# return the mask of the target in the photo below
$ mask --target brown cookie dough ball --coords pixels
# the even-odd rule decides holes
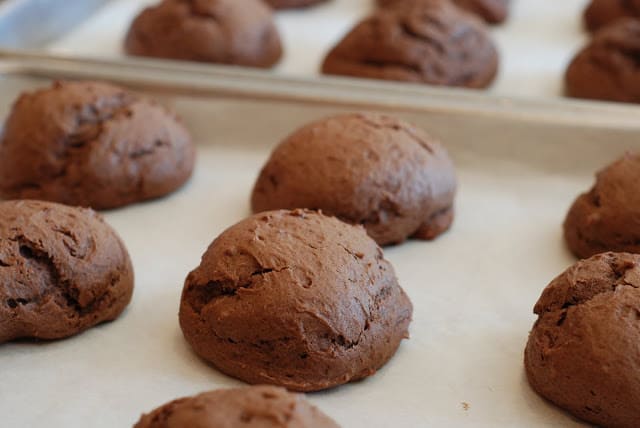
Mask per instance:
[[[624,253],[603,253],[577,263],[551,282],[535,305],[534,312],[539,316],[531,331],[525,352],[525,366],[530,385],[537,393],[576,416],[596,425],[608,427],[633,428],[640,426],[640,297],[640,256]]]
[[[398,284],[392,266],[384,258],[381,250],[362,229],[312,211],[301,210],[289,211],[282,210],[257,214],[229,228],[214,241],[202,258],[200,266],[188,275],[183,291],[179,316],[183,334],[197,354],[225,373],[252,384],[268,383],[299,391],[312,391],[326,389],[372,375],[394,355],[402,339],[406,337],[412,313],[411,302]]]
[[[592,0],[584,13],[585,23],[589,31],[596,31],[622,18],[629,17],[635,17],[640,18],[640,0]]]
[[[620,21],[597,32],[589,44],[577,54],[569,66],[565,78],[567,95],[572,97],[634,103],[640,103],[640,71],[638,64],[640,57],[640,20],[628,18]]]
[[[284,388],[269,386],[254,386],[241,388],[218,390],[202,393],[195,396],[178,399],[168,403],[143,416],[133,428],[167,428],[171,427],[216,428],[244,427],[253,428],[339,428],[336,423],[304,399],[302,395],[287,392]]]
[[[101,209],[113,208],[166,195],[183,185],[191,175],[194,163],[194,147],[189,134],[175,115],[153,101],[140,98],[125,90],[109,84],[96,82],[56,82],[52,87],[21,95],[16,102],[6,123],[0,145],[0,196],[7,199],[40,199]]]
[[[510,0],[452,0],[457,6],[480,17],[486,22],[490,24],[498,24],[505,21],[509,12]],[[377,0],[378,5],[382,7],[390,7],[408,3],[416,0]],[[441,0],[445,2],[450,0]]]
[[[270,67],[277,63],[282,55],[281,41],[270,9],[262,0],[165,0],[157,5],[146,8],[133,20],[125,41],[125,51],[131,55],[257,67]]]
[[[293,133],[277,147],[261,171],[253,190],[251,202],[254,212],[285,208],[301,208],[318,209],[352,224],[362,224],[373,239],[380,245],[400,243],[409,237],[421,239],[433,239],[450,227],[454,214],[453,201],[456,189],[455,171],[446,151],[439,142],[411,124],[386,115],[357,113],[335,116],[312,123]]]
[[[586,258],[598,253],[609,251],[640,253],[640,190],[638,186],[640,179],[640,154],[627,154],[598,173],[595,184],[590,191],[579,196],[570,209],[564,223],[564,233],[567,244],[573,253],[580,258]]]
[[[57,339],[74,335],[100,323],[116,319],[130,301],[133,289],[133,271],[128,253],[119,237],[104,221],[101,216],[89,209],[74,208],[54,203],[24,200],[0,202],[0,343],[20,338]]]
[[[329,53],[325,59],[322,68],[323,73],[328,74],[411,82],[435,85],[475,88],[486,88],[494,80],[498,67],[498,54],[484,25],[473,16],[462,11],[448,2],[439,0],[418,0],[401,7],[381,9],[359,23]]]
[[[328,0],[265,0],[267,4],[269,4],[272,8],[277,9],[297,8],[306,7],[314,5],[324,2]]]

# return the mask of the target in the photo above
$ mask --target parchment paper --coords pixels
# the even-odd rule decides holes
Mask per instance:
[[[500,74],[490,91],[502,95],[537,97],[556,97],[562,95],[563,77],[567,64],[587,38],[582,29],[581,13],[586,4],[586,0],[513,0],[512,15],[504,25],[492,28],[492,34],[501,54]],[[365,16],[372,10],[373,0],[334,0],[311,9],[277,12],[277,23],[284,42],[285,56],[274,72],[288,75],[317,76],[322,60],[329,49],[361,18]],[[60,39],[52,43],[49,48],[53,52],[91,56],[112,57],[123,56],[122,43],[130,22],[143,7],[156,3],[156,0],[113,0],[91,18]]]
[[[532,307],[547,283],[574,261],[561,240],[561,224],[572,199],[591,185],[593,172],[637,143],[638,128],[624,130],[583,124],[578,116],[574,123],[543,123],[495,117],[459,116],[448,112],[413,114],[397,111],[444,141],[456,163],[460,183],[453,229],[432,243],[413,241],[384,250],[415,307],[410,340],[404,341],[395,357],[372,378],[307,397],[345,427],[410,427],[581,426],[567,415],[536,396],[527,385],[523,371],[523,349],[533,320]],[[0,345],[0,411],[3,427],[130,427],[142,413],[172,399],[210,389],[240,385],[200,360],[185,343],[178,325],[177,312],[184,278],[197,264],[206,247],[220,232],[249,214],[248,200],[254,179],[273,145],[302,123],[339,111],[335,107],[273,100],[173,97],[167,94],[161,98],[184,117],[200,148],[194,177],[187,186],[166,198],[105,213],[107,220],[122,236],[131,254],[137,276],[133,302],[119,319],[69,339],[42,343],[23,342]],[[4,118],[14,97],[23,90],[47,84],[44,80],[4,76],[0,81],[0,117]]]

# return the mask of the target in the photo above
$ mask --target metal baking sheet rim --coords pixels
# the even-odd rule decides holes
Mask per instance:
[[[267,71],[246,69],[238,67],[147,59],[105,60],[54,55],[38,51],[0,49],[0,74],[17,74],[69,79],[101,79],[115,82],[197,95],[237,97],[280,100],[319,104],[327,104],[366,109],[434,112],[532,122],[551,125],[571,124],[587,127],[602,127],[631,130],[640,129],[640,108],[634,105],[578,100],[536,100],[496,96],[464,89],[429,87],[424,85],[335,77],[305,78],[280,76]]]

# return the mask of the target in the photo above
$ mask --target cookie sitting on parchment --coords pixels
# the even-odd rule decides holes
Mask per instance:
[[[184,285],[179,314],[180,324],[185,337],[196,353],[224,373],[252,384],[272,384],[298,391],[318,391],[371,376],[391,359],[403,339],[407,337],[412,314],[411,302],[398,283],[392,266],[383,256],[382,251],[363,229],[313,211],[301,210],[281,210],[256,214],[229,228],[215,239],[203,256],[200,265],[188,275]]]
[[[59,339],[74,335],[100,323],[116,319],[130,301],[133,289],[133,271],[128,252],[115,232],[100,215],[89,209],[76,208],[49,202],[25,200],[0,202],[0,343],[20,338]]]
[[[542,294],[533,311],[539,316],[530,333],[525,352],[525,368],[530,385],[538,394],[583,420],[602,427],[633,428],[640,426],[640,300],[640,255],[624,253],[604,253],[578,262],[552,281]]]
[[[159,407],[148,414],[143,415],[133,428],[167,428],[171,427],[196,428],[228,428],[235,427],[258,428],[339,428],[334,421],[304,399],[302,395],[288,392],[282,388],[270,386],[253,386],[249,387],[216,390],[178,399]]]
[[[640,20],[631,18],[625,18],[597,32],[589,43],[577,54],[568,67],[565,77],[567,96],[589,99],[634,103],[640,103],[640,70],[638,66],[640,58]]]
[[[190,178],[194,166],[195,148],[190,135],[176,115],[154,101],[144,98],[124,89],[107,83],[86,81],[70,82],[54,82],[51,87],[22,94],[15,103],[5,124],[0,144],[0,197],[7,199],[39,199],[98,209],[109,209],[164,196],[178,189]]]
[[[446,150],[439,141],[408,122],[386,115],[367,113],[354,113],[329,117],[309,124],[297,130],[276,147],[260,173],[253,190],[251,201],[253,212],[285,208],[300,208],[319,209],[350,223],[363,225],[371,237],[380,245],[397,244],[411,237],[419,239],[434,239],[449,228],[453,221],[456,186],[455,170]]]
[[[276,64],[282,55],[282,48],[279,34],[275,25],[271,8],[261,0],[164,0],[158,4],[145,9],[133,20],[125,40],[125,50],[130,55],[266,68]]]
[[[594,186],[587,192],[580,195],[571,206],[564,223],[564,235],[569,248],[577,257],[586,258],[598,253],[609,251],[640,253],[640,190],[638,186],[640,179],[640,154],[628,153],[602,170],[598,172]]]
[[[447,1],[437,0],[414,0],[397,7],[381,8],[355,26],[327,55],[322,66],[322,72],[326,74],[421,83],[432,85],[474,88],[487,88],[493,81],[498,71],[498,54],[485,25],[474,16],[460,9]]]

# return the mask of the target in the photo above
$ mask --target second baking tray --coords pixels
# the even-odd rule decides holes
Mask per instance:
[[[142,413],[173,398],[215,388],[241,384],[215,370],[194,355],[180,333],[177,314],[182,283],[213,238],[227,227],[250,214],[248,201],[254,179],[273,146],[298,126],[325,115],[354,110],[385,111],[409,119],[441,139],[454,157],[460,183],[453,229],[433,242],[412,241],[384,250],[415,307],[410,339],[403,342],[396,356],[379,373],[366,380],[307,396],[345,427],[500,426],[581,426],[566,414],[540,399],[528,386],[523,373],[523,349],[534,318],[532,308],[543,288],[554,277],[574,261],[561,239],[561,224],[572,199],[591,185],[593,172],[624,152],[636,148],[640,122],[634,109],[605,105],[553,103],[516,103],[502,99],[430,90],[416,91],[393,85],[359,86],[268,78],[258,74],[195,67],[176,70],[166,64],[85,62],[5,53],[0,56],[0,114],[5,118],[15,97],[22,91],[48,85],[53,78],[103,78],[119,83],[160,98],[181,113],[199,146],[195,176],[185,188],[163,199],[105,213],[130,250],[137,275],[133,301],[120,319],[67,340],[35,343],[24,342],[0,345],[0,410],[3,426],[94,427],[130,427]]]
[[[582,10],[586,7],[588,0],[541,1],[537,0],[511,0],[511,13],[507,22],[490,30],[500,53],[500,73],[489,92],[502,95],[553,98],[561,97],[563,90],[563,75],[567,64],[578,49],[588,38],[582,27]],[[120,59],[124,56],[123,41],[131,21],[145,7],[161,0],[64,0],[64,6],[57,0],[4,0],[10,7],[0,8],[0,46],[33,50],[38,49],[61,55],[100,57],[104,59]],[[275,12],[276,22],[284,43],[284,57],[271,72],[289,76],[319,77],[320,64],[327,51],[358,21],[374,9],[375,0],[331,0],[311,8]],[[92,14],[79,14],[91,8],[95,8]],[[33,10],[42,20],[33,20]]]

